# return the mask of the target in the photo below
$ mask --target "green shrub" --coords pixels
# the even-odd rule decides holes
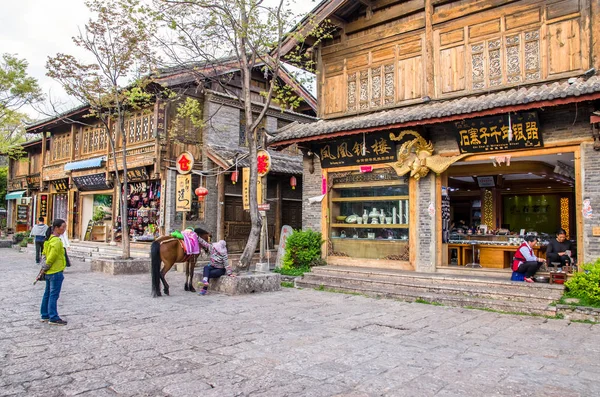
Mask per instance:
[[[311,271],[310,267],[308,266],[297,268],[289,267],[285,265],[284,264],[281,268],[277,268],[273,270],[273,272],[283,274],[281,275],[293,276],[297,277],[298,276],[303,276],[304,273],[307,273]]]
[[[304,231],[296,230],[286,240],[286,249],[282,264],[283,264],[282,268],[299,268],[310,267],[312,262],[321,258],[321,246],[323,242],[322,233],[309,230]]]
[[[600,305],[600,259],[592,264],[585,264],[583,267],[584,272],[578,272],[569,280],[565,284],[567,296],[577,298],[594,305]]]
[[[27,239],[23,239],[19,242],[19,246],[22,247],[27,247]]]

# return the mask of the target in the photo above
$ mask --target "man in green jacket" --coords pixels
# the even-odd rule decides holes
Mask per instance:
[[[52,232],[45,242],[43,252],[46,258],[46,263],[42,269],[45,276],[46,286],[40,309],[42,322],[47,322],[52,325],[67,325],[67,322],[61,319],[58,314],[57,307],[57,303],[64,278],[63,271],[66,266],[65,251],[60,236],[65,232],[66,226],[66,222],[61,219],[54,219],[51,230]]]

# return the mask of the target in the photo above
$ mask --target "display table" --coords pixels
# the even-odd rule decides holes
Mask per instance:
[[[473,249],[479,250],[479,259],[478,263],[483,267],[488,268],[510,268],[514,255],[519,246],[518,245],[494,244],[490,242],[483,244],[474,241],[470,243],[454,243],[448,244],[449,256],[450,258],[454,249],[457,253],[457,266],[465,266],[473,261]],[[546,246],[537,246],[533,248],[534,254],[537,257],[545,258]]]

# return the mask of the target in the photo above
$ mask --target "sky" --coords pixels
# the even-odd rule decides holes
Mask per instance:
[[[78,29],[83,27],[90,15],[83,0],[0,0],[1,4],[0,25],[0,53],[11,53],[27,60],[29,64],[28,73],[37,79],[44,93],[52,98],[53,102],[63,104],[63,107],[75,106],[79,104],[68,97],[58,83],[46,76],[45,65],[48,57],[61,53],[71,54],[77,56],[83,55],[73,43],[71,38],[78,33]],[[291,0],[290,8],[297,14],[304,14],[312,10],[319,3],[311,0]],[[25,109],[33,119],[47,117],[40,114],[33,109]],[[276,0],[266,0],[271,3]]]

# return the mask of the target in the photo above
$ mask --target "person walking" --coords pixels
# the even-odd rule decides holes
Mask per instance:
[[[228,263],[228,254],[225,241],[221,240],[216,243],[210,244],[200,237],[198,235],[198,239],[200,246],[208,250],[210,257],[210,263],[203,268],[203,279],[202,281],[203,287],[199,294],[202,295],[206,295],[208,288],[210,278],[218,278],[225,274],[229,276],[233,276],[231,268]]]
[[[43,248],[46,235],[46,231],[48,230],[48,226],[44,222],[44,217],[38,217],[38,223],[31,229],[30,236],[34,237],[35,242],[36,264],[40,264],[41,255]]]
[[[63,272],[66,266],[65,251],[60,237],[64,232],[66,228],[66,222],[61,219],[55,219],[52,224],[51,230],[44,244],[43,254],[46,258],[46,262],[43,266],[41,275],[44,275],[46,283],[45,291],[42,300],[40,311],[42,322],[47,322],[51,325],[58,325],[62,326],[67,325],[67,321],[62,320],[58,313],[57,306],[57,302],[59,298],[64,278]]]

